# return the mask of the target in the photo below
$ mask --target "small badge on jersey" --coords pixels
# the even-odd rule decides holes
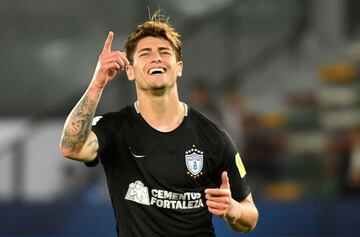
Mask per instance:
[[[188,170],[187,174],[191,176],[192,178],[196,178],[202,175],[203,161],[203,151],[197,149],[195,145],[193,145],[193,147],[185,152],[185,160],[186,166]]]
[[[235,159],[236,165],[240,174],[240,175],[242,179],[246,174],[245,166],[244,165],[238,152],[235,156]]]

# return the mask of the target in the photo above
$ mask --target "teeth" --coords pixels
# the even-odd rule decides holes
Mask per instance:
[[[164,73],[165,72],[164,68],[153,68],[149,70],[149,74],[160,73]]]

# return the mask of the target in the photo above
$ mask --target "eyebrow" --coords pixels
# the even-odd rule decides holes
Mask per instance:
[[[136,52],[139,53],[140,53],[144,51],[151,51],[151,48],[142,48],[144,49],[140,49],[140,50]]]
[[[144,48],[140,49],[137,53],[137,54],[143,52],[148,52],[152,50],[151,48]],[[161,51],[167,50],[171,51],[171,48],[167,47],[159,47],[158,50]]]
[[[171,51],[171,48],[167,47],[159,47],[159,51],[167,50]]]

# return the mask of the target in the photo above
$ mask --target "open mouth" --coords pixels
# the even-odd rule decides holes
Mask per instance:
[[[147,72],[151,75],[154,75],[161,74],[165,73],[166,69],[162,67],[157,67],[159,68],[152,68]]]

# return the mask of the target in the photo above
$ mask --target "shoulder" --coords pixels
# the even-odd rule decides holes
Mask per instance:
[[[203,132],[207,135],[214,138],[214,139],[219,140],[219,139],[222,141],[227,140],[228,136],[227,132],[224,130],[222,126],[212,121],[208,118],[195,109],[191,107],[189,107],[189,114],[188,114],[191,121],[195,127]]]
[[[98,115],[93,118],[92,125],[95,126],[101,124],[108,124],[124,121],[130,121],[134,119],[133,112],[134,109],[133,106],[125,106],[127,107],[123,107],[121,110],[113,112],[109,112],[99,115]]]
[[[215,132],[221,133],[223,129],[220,125],[212,121],[201,113],[195,109],[191,107],[189,107],[188,115],[193,123],[194,123],[198,126],[209,129],[210,131]]]

